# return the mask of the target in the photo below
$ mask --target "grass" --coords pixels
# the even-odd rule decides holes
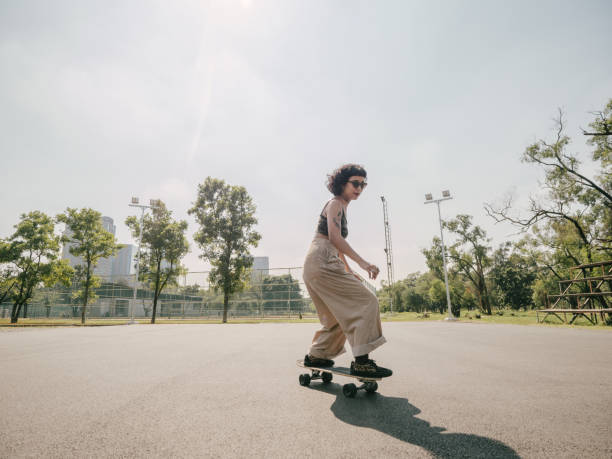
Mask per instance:
[[[527,325],[533,325],[572,328],[607,329],[612,331],[612,327],[604,325],[600,321],[597,325],[593,325],[586,319],[581,317],[576,320],[573,325],[564,324],[553,316],[549,316],[545,322],[538,324],[535,311],[504,311],[503,315],[494,314],[490,316],[482,314],[477,319],[475,311],[462,311],[459,321],[469,323]],[[70,319],[42,318],[26,319],[20,318],[18,324],[10,324],[10,318],[0,319],[0,328],[31,327],[81,326],[80,318]],[[393,314],[385,313],[381,315],[383,322],[406,322],[441,321],[446,318],[448,314],[430,313],[424,314],[412,312],[402,312]],[[317,316],[308,315],[302,319],[296,318],[273,317],[267,318],[228,318],[228,324],[286,323],[318,323]],[[210,319],[204,319],[156,318],[156,324],[218,324],[222,321],[218,318]],[[128,318],[114,319],[88,319],[85,326],[105,326],[126,325]],[[140,324],[150,324],[150,319],[135,319]],[[572,316],[568,314],[568,320]],[[541,319],[544,314],[540,314]]]
[[[607,329],[612,330],[612,327],[603,324],[598,317],[598,325],[593,325],[585,318],[581,316],[571,325],[562,322],[554,316],[549,315],[544,322],[538,323],[536,311],[503,311],[503,315],[498,315],[496,310],[491,316],[484,314],[480,314],[480,318],[477,318],[477,311],[461,311],[460,322],[474,323],[493,324],[532,325],[572,328],[588,328]],[[386,316],[383,313],[383,320],[390,321],[413,321],[444,320],[448,314],[428,313],[429,317],[423,317],[423,314],[419,314],[414,312],[402,312]],[[539,313],[540,320],[546,315],[542,313]],[[571,314],[568,314],[567,320],[571,320]]]

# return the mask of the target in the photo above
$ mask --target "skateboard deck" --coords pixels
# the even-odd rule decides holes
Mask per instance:
[[[369,393],[373,393],[377,391],[378,387],[377,381],[379,381],[383,378],[367,377],[354,375],[350,373],[350,368],[337,366],[329,367],[314,367],[304,365],[304,360],[297,360],[297,366],[310,370],[311,374],[306,373],[299,376],[299,383],[303,386],[309,386],[311,381],[320,379],[324,383],[328,383],[332,381],[334,374],[356,379],[362,383],[359,387],[351,383],[343,385],[343,393],[346,397],[353,398],[356,394],[358,390],[364,390]]]

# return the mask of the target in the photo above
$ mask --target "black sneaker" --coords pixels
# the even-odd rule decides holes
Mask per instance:
[[[366,363],[362,364],[356,363],[354,360],[351,364],[350,372],[352,375],[359,376],[369,377],[380,378],[388,377],[392,375],[392,370],[378,366],[376,365],[375,361],[370,359]]]
[[[304,366],[319,367],[331,367],[334,365],[334,361],[328,359],[312,357],[309,354],[305,356],[304,361]]]

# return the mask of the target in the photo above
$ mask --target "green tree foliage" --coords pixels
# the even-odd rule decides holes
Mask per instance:
[[[121,246],[117,244],[115,236],[106,230],[102,224],[101,213],[89,208],[78,209],[68,208],[65,212],[57,216],[57,221],[65,223],[68,230],[66,235],[62,236],[62,242],[70,244],[69,251],[73,256],[82,258],[83,262],[80,274],[81,282],[81,288],[78,293],[82,303],[81,316],[81,323],[85,325],[87,304],[95,299],[95,288],[100,287],[100,278],[92,273],[100,260],[99,259],[112,257]]]
[[[432,241],[432,246],[428,249],[423,249],[422,252],[426,259],[426,263],[430,271],[436,278],[441,280],[444,279],[444,271],[442,249],[442,244],[441,239],[436,236],[435,235]],[[448,248],[446,248],[446,249],[448,253]]]
[[[596,112],[590,127],[588,143],[594,147],[590,155],[586,157],[569,151],[571,140],[564,134],[565,122],[561,110],[555,120],[556,134],[552,141],[540,140],[528,146],[523,154],[522,160],[541,169],[544,174],[544,194],[538,198],[531,197],[527,216],[521,216],[512,210],[512,198],[508,199],[502,206],[485,205],[486,212],[497,221],[509,221],[525,232],[529,231],[520,243],[520,249],[532,265],[536,266],[532,297],[536,306],[546,306],[546,292],[558,291],[557,281],[573,277],[575,273],[570,271],[569,267],[612,259],[612,116],[612,99],[601,112]],[[570,289],[586,291],[587,284],[572,284]],[[583,273],[586,277],[595,274],[591,268],[584,268]],[[602,305],[606,306],[606,298],[598,298]]]
[[[465,287],[466,279],[451,262],[450,258],[447,268],[449,287],[449,291],[451,302],[451,308],[452,314],[456,317],[460,317],[462,307],[470,309],[474,306],[474,297],[470,294],[471,290]],[[444,270],[441,239],[434,236],[431,248],[422,250],[431,273],[437,280],[444,281]],[[444,306],[439,303],[433,305],[434,309],[438,308],[442,314],[448,307],[445,297]],[[446,250],[448,254],[448,248]]]
[[[474,288],[480,310],[486,314],[491,315],[491,304],[485,274],[491,263],[491,258],[489,255],[491,248],[487,245],[489,241],[486,236],[486,232],[478,226],[472,226],[472,217],[468,215],[458,215],[455,219],[442,223],[446,228],[457,237],[457,241],[449,248],[449,259],[452,263],[455,270],[465,276]]]
[[[443,313],[447,310],[446,293],[444,283],[431,271],[422,274],[419,272],[409,274],[405,279],[397,281],[390,287],[386,285],[377,291],[381,305],[381,309],[384,313],[389,311],[388,297],[392,294],[393,300],[393,307],[395,312],[403,312],[410,311],[420,313],[435,310]],[[453,314],[459,317],[459,307],[473,307],[473,302],[466,293],[466,289],[461,280],[457,278],[450,281],[450,291]],[[440,281],[444,292],[443,301],[439,298],[431,294],[433,288],[439,288]]]
[[[249,254],[250,247],[256,247],[262,236],[253,229],[257,222],[255,215],[256,207],[251,198],[244,187],[228,185],[222,180],[208,177],[203,184],[199,184],[197,199],[189,213],[195,216],[200,228],[193,237],[203,252],[202,258],[209,261],[212,267],[209,277],[210,282],[222,291],[224,295],[224,304],[223,323],[227,323],[227,314],[229,299],[233,293],[243,290],[247,281],[247,275],[254,259]]]
[[[447,308],[446,289],[444,282],[436,278],[432,283],[429,290],[428,295],[430,301],[433,307],[441,313]]]
[[[301,307],[303,298],[298,280],[293,278],[290,274],[275,276],[264,276],[261,283],[261,288],[263,304],[264,309],[289,309],[294,310]]]
[[[15,271],[11,267],[6,264],[10,262],[10,260],[4,260],[0,259],[0,305],[8,298],[10,298],[11,293],[17,282],[17,279],[15,275]],[[1,240],[0,241],[0,254],[8,254],[8,244]]]
[[[533,290],[532,285],[536,278],[536,272],[535,267],[528,259],[524,257],[517,251],[512,252],[513,243],[507,242],[499,247],[493,254],[492,266],[489,275],[494,283],[494,290],[498,306],[509,307],[516,310],[520,308],[527,308],[531,305],[533,296]]]
[[[152,215],[145,215],[143,219],[139,269],[141,278],[149,285],[153,292],[153,306],[151,323],[155,323],[157,311],[157,304],[160,295],[167,285],[176,285],[178,276],[186,270],[179,261],[189,252],[189,247],[185,233],[188,226],[186,221],[173,221],[171,212],[162,201],[157,201],[157,205],[152,208]],[[126,219],[126,224],[130,229],[134,238],[138,238],[141,230],[139,218],[131,216]]]
[[[34,211],[27,214],[22,214],[20,222],[15,227],[16,231],[0,243],[0,261],[6,269],[7,277],[3,280],[11,285],[8,294],[13,302],[11,314],[11,323],[17,323],[22,308],[27,307],[28,302],[32,297],[35,288],[42,284],[50,286],[60,282],[68,287],[73,270],[65,261],[60,260],[60,237],[54,234],[55,226],[52,218],[39,211]]]
[[[595,196],[594,214],[599,218],[601,228],[600,235],[596,240],[599,245],[608,258],[612,258],[612,204],[610,196],[612,193],[612,99],[610,99],[603,111],[595,113],[595,120],[589,125],[592,134],[598,134],[589,136],[588,143],[594,147],[592,154],[592,161],[598,165],[598,171],[595,175],[595,178],[605,192]]]
[[[590,263],[612,256],[612,156],[609,136],[594,136],[588,141],[595,147],[587,167],[582,167],[583,160],[575,153],[568,152],[570,138],[564,134],[565,125],[562,112],[560,110],[556,121],[556,136],[552,141],[540,140],[527,147],[522,158],[523,162],[537,166],[543,170],[545,195],[541,198],[530,198],[530,206],[527,217],[511,215],[512,198],[502,206],[485,205],[486,212],[498,221],[508,221],[526,230],[554,231],[553,237],[556,248],[562,251],[577,264]],[[601,133],[610,122],[612,107],[611,100],[590,126],[597,133]],[[596,173],[588,174],[582,169],[594,169]]]
[[[202,295],[204,291],[204,290],[200,285],[196,283],[196,284],[184,286],[179,289],[180,293],[187,295],[193,296]]]

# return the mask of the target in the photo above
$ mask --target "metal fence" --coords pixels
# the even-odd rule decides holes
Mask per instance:
[[[303,283],[301,267],[252,270],[249,274],[244,290],[231,296],[228,303],[228,317],[275,318],[286,318],[314,315],[316,312]],[[209,319],[220,318],[223,314],[223,294],[212,287],[209,282],[209,272],[188,272],[178,279],[178,284],[166,287],[158,299],[156,316],[161,318],[184,319]],[[89,302],[86,311],[87,318],[126,318],[130,316],[132,307],[135,318],[151,318],[153,306],[153,291],[142,283],[138,283],[134,299],[134,276],[126,278],[115,278],[101,277],[101,286],[95,289],[96,299]],[[27,306],[21,310],[20,317],[37,318],[72,318],[81,316],[82,301],[79,297],[80,285],[68,287],[39,288]],[[7,301],[0,305],[0,318],[10,317],[11,303]]]

